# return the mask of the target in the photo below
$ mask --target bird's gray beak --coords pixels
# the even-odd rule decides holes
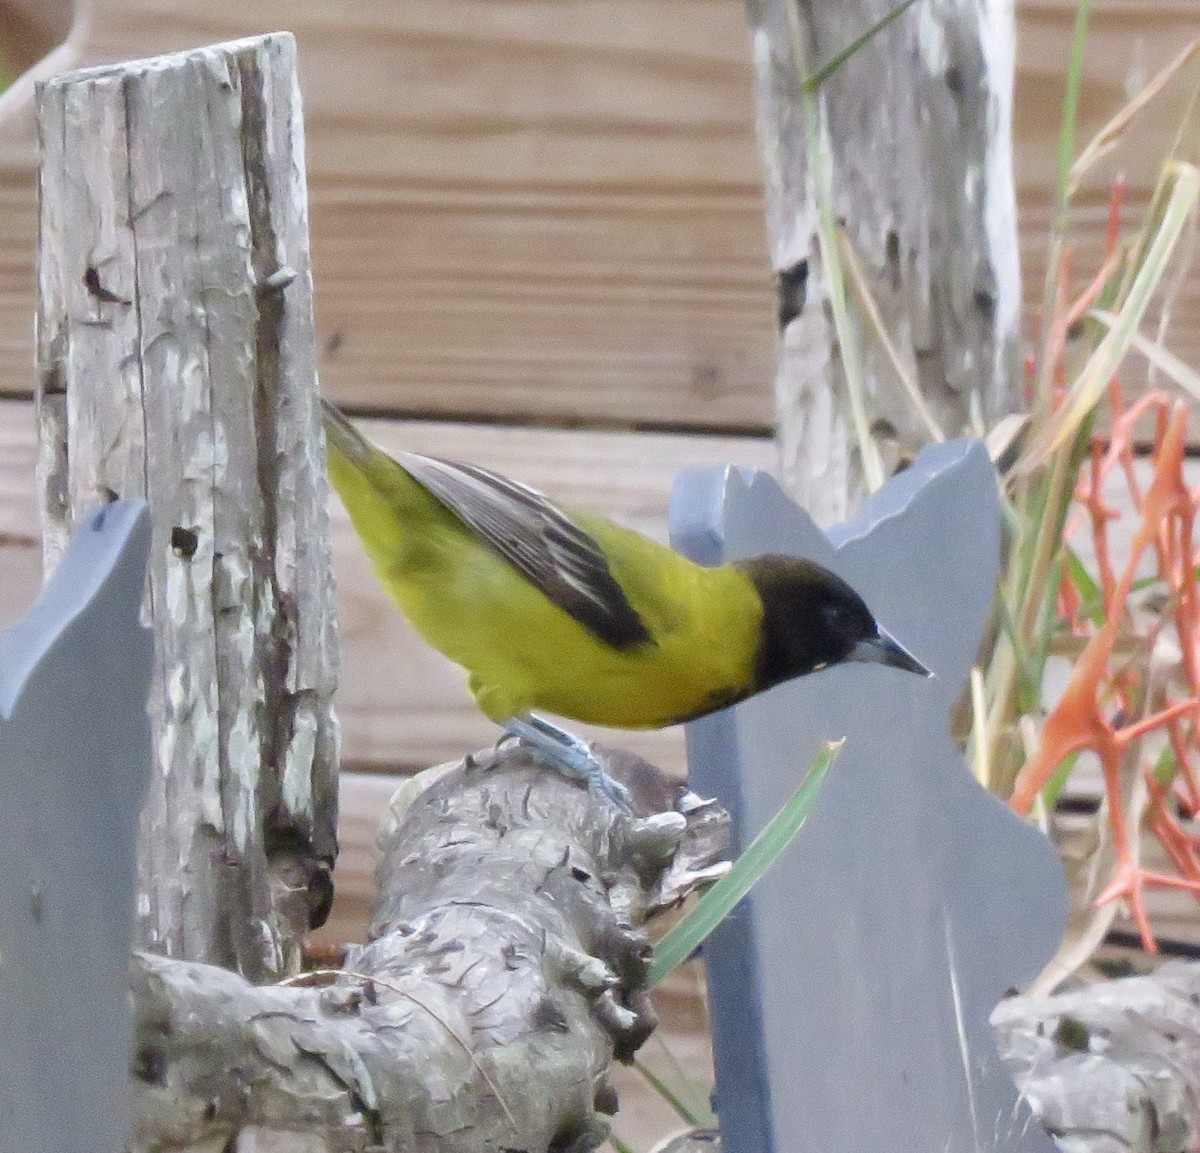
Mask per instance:
[[[933,677],[934,673],[919,661],[893,638],[884,628],[878,626],[877,635],[872,638],[858,642],[851,651],[846,660],[857,662],[874,663],[899,668],[928,677]]]

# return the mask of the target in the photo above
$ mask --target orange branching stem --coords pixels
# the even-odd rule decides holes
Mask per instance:
[[[1127,178],[1122,172],[1113,180],[1110,191],[1109,207],[1106,231],[1106,244],[1105,248],[1106,258],[1112,257],[1118,251],[1120,244],[1123,212],[1127,197]]]
[[[1058,596],[1058,606],[1060,618],[1066,623],[1072,636],[1084,636],[1087,632],[1085,623],[1082,618],[1083,598],[1078,588],[1068,572],[1064,571],[1059,585]]]
[[[1166,887],[1190,891],[1200,898],[1200,858],[1196,842],[1175,813],[1181,803],[1190,813],[1200,809],[1200,788],[1195,761],[1200,703],[1200,599],[1195,582],[1200,553],[1192,539],[1200,491],[1189,491],[1183,473],[1188,413],[1185,405],[1162,392],[1151,392],[1127,408],[1116,385],[1108,395],[1117,409],[1108,443],[1095,443],[1076,495],[1081,520],[1090,525],[1098,563],[1098,582],[1105,608],[1103,624],[1092,634],[1075,665],[1063,695],[1047,716],[1038,746],[1018,776],[1011,803],[1018,812],[1029,813],[1035,799],[1068,756],[1088,749],[1098,757],[1104,778],[1116,863],[1112,879],[1097,901],[1125,900],[1147,950],[1157,949],[1143,899],[1146,887]],[[1149,700],[1148,671],[1114,659],[1118,639],[1134,629],[1130,602],[1139,569],[1146,554],[1153,555],[1159,580],[1165,585],[1171,621],[1159,619],[1143,630],[1150,641],[1169,623],[1179,641],[1185,695],[1134,720],[1124,719]],[[1160,841],[1176,873],[1142,869],[1131,841],[1122,787],[1130,763],[1146,775],[1149,798],[1144,828]],[[1108,527],[1117,514],[1102,496],[1105,483],[1118,468],[1127,477],[1139,520],[1127,560],[1118,575],[1110,554]],[[1134,474],[1134,432],[1139,420],[1152,413],[1157,420],[1150,484],[1141,492]],[[1163,785],[1140,752],[1151,735],[1162,731],[1176,763],[1171,782]],[[1077,612],[1067,620],[1074,630],[1084,625]]]
[[[1010,804],[1025,815],[1068,758],[1089,750],[1102,768],[1115,862],[1112,875],[1097,902],[1124,900],[1148,950],[1156,950],[1143,895],[1149,887],[1189,890],[1200,899],[1200,842],[1179,817],[1200,814],[1200,552],[1194,536],[1200,489],[1189,491],[1183,473],[1188,409],[1171,395],[1155,389],[1130,402],[1115,376],[1106,389],[1112,429],[1106,438],[1095,436],[1075,482],[1074,508],[1066,523],[1063,540],[1088,532],[1097,566],[1085,594],[1072,567],[1063,563],[1056,598],[1060,628],[1085,642],[1064,691],[1045,719],[1037,745],[1017,775]],[[1111,186],[1103,266],[1082,291],[1071,299],[1073,253],[1064,247],[1054,281],[1053,315],[1038,319],[1046,334],[1042,358],[1025,364],[1032,409],[1057,408],[1067,384],[1067,345],[1076,329],[1119,281],[1130,250],[1120,237],[1126,189],[1123,177]],[[1125,486],[1133,509],[1135,531],[1128,556],[1114,563],[1109,530],[1120,517],[1109,495],[1118,482]],[[1136,839],[1143,832],[1159,840],[1174,873],[1141,868]],[[1180,657],[1172,677],[1153,672],[1151,657],[1156,645],[1177,641]],[[1154,423],[1154,448],[1140,470],[1134,449],[1138,429]],[[1149,612],[1136,596],[1149,571],[1162,599]],[[1130,773],[1142,773],[1145,789],[1133,789]],[[1138,810],[1127,813],[1128,797],[1138,797]]]

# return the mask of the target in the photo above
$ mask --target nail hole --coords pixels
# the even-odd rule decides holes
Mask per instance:
[[[173,551],[184,559],[191,559],[198,547],[198,536],[196,531],[179,526],[174,526],[171,531],[170,543]]]

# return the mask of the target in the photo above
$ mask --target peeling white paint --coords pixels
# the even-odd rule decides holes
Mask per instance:
[[[1012,0],[949,0],[916,7],[843,67],[857,79],[824,85],[819,96],[821,117],[829,124],[836,213],[845,223],[901,360],[920,366],[922,387],[937,424],[952,436],[968,428],[972,398],[992,416],[1007,404],[1013,387],[1020,292],[1011,148],[1014,29]],[[829,308],[824,273],[815,244],[817,201],[801,108],[790,62],[789,8],[780,0],[751,7],[758,137],[764,166],[767,231],[774,270],[809,261],[806,359],[789,344],[800,320],[789,322],[778,367],[779,435],[782,470],[794,496],[822,524],[846,515],[864,496],[859,446],[846,420],[839,338],[829,320],[820,334],[809,313]],[[899,384],[889,358],[868,339],[859,345],[869,422],[877,417],[897,429],[902,447],[917,449],[930,435]],[[845,3],[801,10],[802,34],[817,59],[827,58],[874,18],[866,4]],[[823,389],[838,393],[826,416],[814,410],[813,394]]]
[[[318,731],[318,719],[310,709],[297,709],[294,720],[292,738],[286,750],[282,784],[284,801],[288,811],[295,813],[311,813],[313,809],[312,770],[316,754]]]
[[[1016,28],[1013,0],[985,0],[980,43],[985,63],[986,90],[990,93],[990,129],[985,163],[986,177],[985,224],[989,253],[995,277],[995,330],[999,333],[1016,333],[1020,326],[1021,291],[1016,199],[1013,165],[1013,90],[1015,79]],[[1004,342],[998,339],[993,373],[1002,374],[1007,369],[1001,359],[1004,354]]]
[[[247,853],[251,838],[257,831],[255,796],[255,786],[260,768],[261,755],[258,730],[244,709],[238,713],[226,736],[227,770],[240,787],[236,794],[233,813],[227,813],[234,846],[242,857]]]
[[[295,942],[304,928],[273,917],[256,927],[215,922],[243,904],[222,890],[231,883],[258,886],[257,907],[273,908],[269,876],[256,846],[263,773],[283,772],[280,795],[311,824],[315,777],[328,794],[336,735],[329,696],[335,679],[326,497],[317,420],[315,358],[303,171],[303,133],[295,98],[294,43],[285,35],[101,70],[86,85],[69,76],[49,84],[41,98],[41,114],[58,120],[44,175],[38,360],[65,375],[64,419],[48,405],[42,421],[42,483],[66,489],[66,510],[47,502],[47,541],[61,541],[100,485],[148,493],[154,526],[147,604],[160,674],[150,698],[157,763],[141,844],[140,940],[204,959],[205,944],[236,937],[268,968],[280,962],[280,941]],[[255,416],[259,309],[250,261],[252,225],[298,274],[283,298],[289,345],[275,409],[277,485],[261,482]],[[264,148],[271,218],[250,222],[241,131],[241,72],[269,66],[284,75],[264,83],[263,131],[281,147]],[[302,645],[308,685],[319,686],[298,716],[297,734],[277,765],[267,763],[258,717],[286,704],[300,656],[275,648]],[[86,296],[78,269],[100,259],[103,285],[136,301],[137,307],[104,307]],[[280,542],[303,542],[302,562],[289,543],[280,548],[278,576],[263,562],[265,503],[271,500]],[[297,621],[287,636],[274,627],[274,580],[287,588]],[[195,533],[196,549],[187,557],[170,545],[175,526]],[[329,814],[314,815],[326,852],[333,841]],[[222,840],[241,869],[222,869]],[[136,134],[125,147],[126,102]]]
[[[916,6],[917,30],[917,44],[921,61],[927,73],[931,76],[940,76],[946,71],[948,56],[944,26],[941,19],[936,16],[932,5],[921,4]]]

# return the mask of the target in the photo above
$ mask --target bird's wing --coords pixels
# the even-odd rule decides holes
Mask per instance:
[[[613,574],[598,541],[535,490],[478,466],[451,462],[404,452],[397,460],[408,473],[472,529],[490,549],[514,567],[527,580],[602,641],[618,649],[632,648],[651,640],[650,633]]]

